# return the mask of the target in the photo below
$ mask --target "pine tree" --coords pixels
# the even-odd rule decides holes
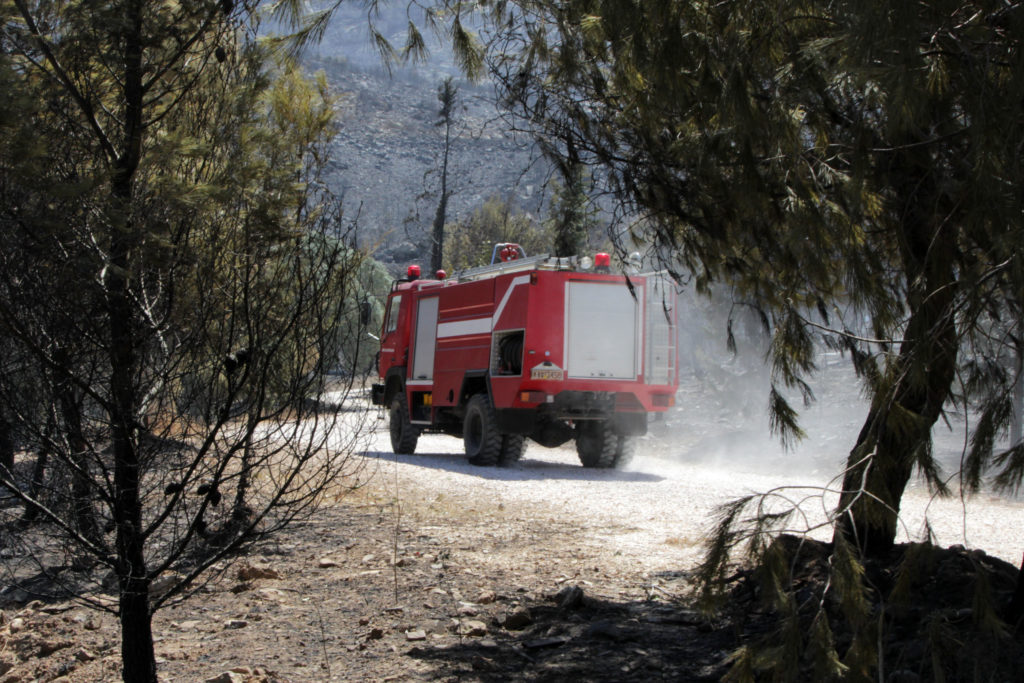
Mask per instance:
[[[814,346],[822,331],[810,318],[821,316],[827,342],[850,352],[872,396],[870,412],[849,458],[838,515],[841,531],[870,553],[881,553],[893,543],[902,492],[915,468],[940,490],[944,483],[931,456],[931,429],[950,402],[982,407],[964,477],[975,487],[988,466],[995,465],[1002,483],[1016,487],[1024,473],[1024,449],[994,455],[995,436],[1006,427],[1016,370],[1005,361],[1019,337],[1024,271],[1017,248],[1021,236],[1021,175],[1024,12],[1018,2],[893,4],[856,1],[715,3],[669,0],[650,3],[527,0],[498,8],[490,67],[500,80],[504,100],[540,141],[560,141],[544,148],[567,161],[568,151],[597,170],[627,215],[643,215],[633,235],[650,241],[673,269],[693,275],[698,289],[721,280],[761,308],[772,329],[773,421],[786,441],[802,434],[784,388],[812,397],[804,378],[815,369]]]
[[[456,124],[455,111],[457,103],[458,89],[452,82],[452,77],[447,77],[438,89],[437,98],[440,105],[436,126],[443,129],[443,142],[440,175],[440,195],[432,225],[431,250],[431,269],[434,273],[442,269],[445,225],[447,218],[447,205],[452,193],[449,187],[449,165],[453,139],[453,131]]]
[[[57,480],[70,476],[70,486],[23,485],[4,470],[0,483],[61,538],[68,558],[110,570],[117,579],[123,679],[148,683],[157,681],[151,629],[152,612],[184,592],[213,564],[312,509],[344,464],[344,446],[322,452],[332,414],[316,410],[320,378],[346,342],[337,329],[365,296],[356,283],[362,256],[345,245],[339,207],[319,181],[332,131],[333,106],[325,81],[304,77],[294,63],[251,40],[255,18],[248,7],[221,2],[157,3],[129,0],[103,4],[19,1],[1,4],[0,76],[5,86],[0,118],[0,223],[5,247],[0,256],[0,339],[5,351],[0,383],[0,405]],[[23,551],[3,569],[14,572],[41,555],[30,531],[4,536]],[[152,580],[165,573],[175,578],[167,593],[150,595]]]

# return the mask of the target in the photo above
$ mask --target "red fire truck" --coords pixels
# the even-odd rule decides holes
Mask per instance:
[[[672,407],[678,385],[674,293],[671,281],[656,275],[611,274],[609,254],[598,254],[593,258],[526,257],[518,245],[498,244],[491,265],[462,272],[451,278],[422,279],[417,266],[411,266],[407,279],[395,282],[387,300],[378,364],[381,381],[372,388],[372,403],[388,407],[391,443],[396,453],[413,454],[421,432],[439,432],[462,437],[470,463],[478,465],[510,465],[521,457],[527,437],[544,446],[556,447],[574,438],[580,460],[585,467],[623,467],[632,456],[635,437],[646,433],[648,414]]]

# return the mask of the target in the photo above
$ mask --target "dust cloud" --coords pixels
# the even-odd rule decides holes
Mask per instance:
[[[772,475],[803,483],[825,484],[840,476],[870,407],[849,357],[821,346],[816,358],[817,371],[807,379],[814,398],[806,404],[798,391],[779,389],[799,415],[799,424],[807,436],[787,449],[770,430],[768,413],[771,379],[766,360],[769,341],[759,318],[726,302],[696,298],[681,299],[678,307],[680,385],[674,409],[655,417],[637,452],[730,471]],[[933,427],[933,453],[952,489],[959,488],[958,473],[968,439],[968,419],[949,405],[947,415]],[[736,341],[735,353],[726,346],[729,313],[733,316],[732,330]],[[911,486],[924,486],[924,482],[915,479]]]

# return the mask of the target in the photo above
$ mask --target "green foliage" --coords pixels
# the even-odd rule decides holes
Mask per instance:
[[[807,393],[803,377],[813,372],[816,340],[851,351],[874,405],[849,462],[843,505],[856,500],[841,525],[874,552],[891,545],[895,510],[915,465],[935,484],[940,480],[930,454],[930,431],[949,399],[994,406],[1009,393],[1017,372],[972,376],[980,358],[1019,368],[1024,270],[1017,245],[1024,239],[1021,204],[1024,74],[1024,16],[1019,3],[983,2],[892,5],[858,1],[717,3],[670,0],[652,3],[527,0],[493,9],[491,70],[499,77],[504,102],[558,162],[589,165],[626,215],[643,217],[630,236],[648,242],[680,276],[690,275],[701,292],[718,280],[765,313],[773,329],[773,381]],[[1020,459],[994,456],[995,436],[1005,429],[1009,412],[986,410],[970,460],[972,486],[988,467],[1015,465]],[[795,412],[785,400],[774,400],[773,425],[787,443],[799,435]],[[957,392],[958,363],[963,361],[964,386]],[[814,323],[811,312],[833,313]],[[1000,481],[1018,481],[1005,469]],[[863,481],[870,496],[857,496]]]
[[[564,166],[563,183],[555,184],[552,195],[549,223],[549,230],[554,236],[553,255],[561,257],[576,256],[586,253],[592,233],[598,232],[596,221],[596,211],[592,206],[585,187],[585,169],[579,164],[568,163]]]
[[[512,204],[497,197],[491,197],[467,218],[454,225],[445,226],[445,251],[449,273],[490,263],[494,243],[513,242],[520,244],[528,255],[547,254],[551,241],[545,232],[529,214],[517,213]]]
[[[150,626],[152,613],[222,558],[312,509],[344,465],[345,445],[323,449],[331,429],[319,407],[322,374],[343,352],[366,361],[356,303],[365,295],[355,278],[380,279],[356,249],[348,248],[340,206],[319,181],[333,132],[333,101],[323,77],[307,76],[290,60],[249,39],[258,21],[249,8],[225,3],[110,3],[21,2],[0,4],[0,80],[8,87],[0,111],[0,224],[0,346],[5,350],[0,382],[0,409],[16,416],[29,448],[48,451],[54,486],[36,492],[3,472],[2,484],[26,503],[65,545],[66,557],[86,557],[111,569],[119,584],[124,679],[156,681]],[[169,569],[185,577],[165,595],[149,601],[148,582]],[[233,494],[234,501],[218,507],[221,496]],[[30,546],[19,557],[41,557]],[[30,544],[36,535],[26,533],[18,543]],[[25,133],[17,142],[5,133]]]

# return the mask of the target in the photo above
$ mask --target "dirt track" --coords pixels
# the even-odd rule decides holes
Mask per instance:
[[[422,435],[415,456],[392,455],[384,422],[373,419],[363,453],[354,457],[362,486],[237,563],[183,604],[159,612],[155,623],[162,681],[204,681],[236,668],[238,681],[493,680],[561,680],[567,676],[595,680],[717,680],[719,663],[733,645],[728,634],[693,617],[683,602],[714,507],[738,496],[794,483],[826,486],[848,438],[841,432],[812,443],[810,453],[780,454],[768,439],[750,440],[716,432],[712,418],[681,425],[672,419],[652,425],[629,472],[581,468],[572,447],[545,449],[533,444],[515,468],[477,468],[466,463],[457,438]],[[7,654],[25,655],[9,675],[25,675],[12,680],[52,680],[62,672],[73,682],[118,680],[118,635],[115,621],[70,604],[5,608],[6,623],[21,614],[25,630],[9,641]],[[916,538],[925,509],[941,546],[965,542],[1016,564],[1021,550],[1016,532],[1024,523],[1024,503],[982,495],[965,510],[958,500],[936,501],[917,485],[905,497],[905,526]],[[833,497],[813,488],[787,491],[791,498],[804,496],[811,523],[833,504]],[[580,604],[559,607],[559,593],[575,586],[587,597]],[[527,611],[528,624],[509,627],[508,616]],[[859,416],[850,411],[843,428],[855,427]],[[62,646],[40,657],[46,643]],[[753,457],[736,457],[746,447]]]

